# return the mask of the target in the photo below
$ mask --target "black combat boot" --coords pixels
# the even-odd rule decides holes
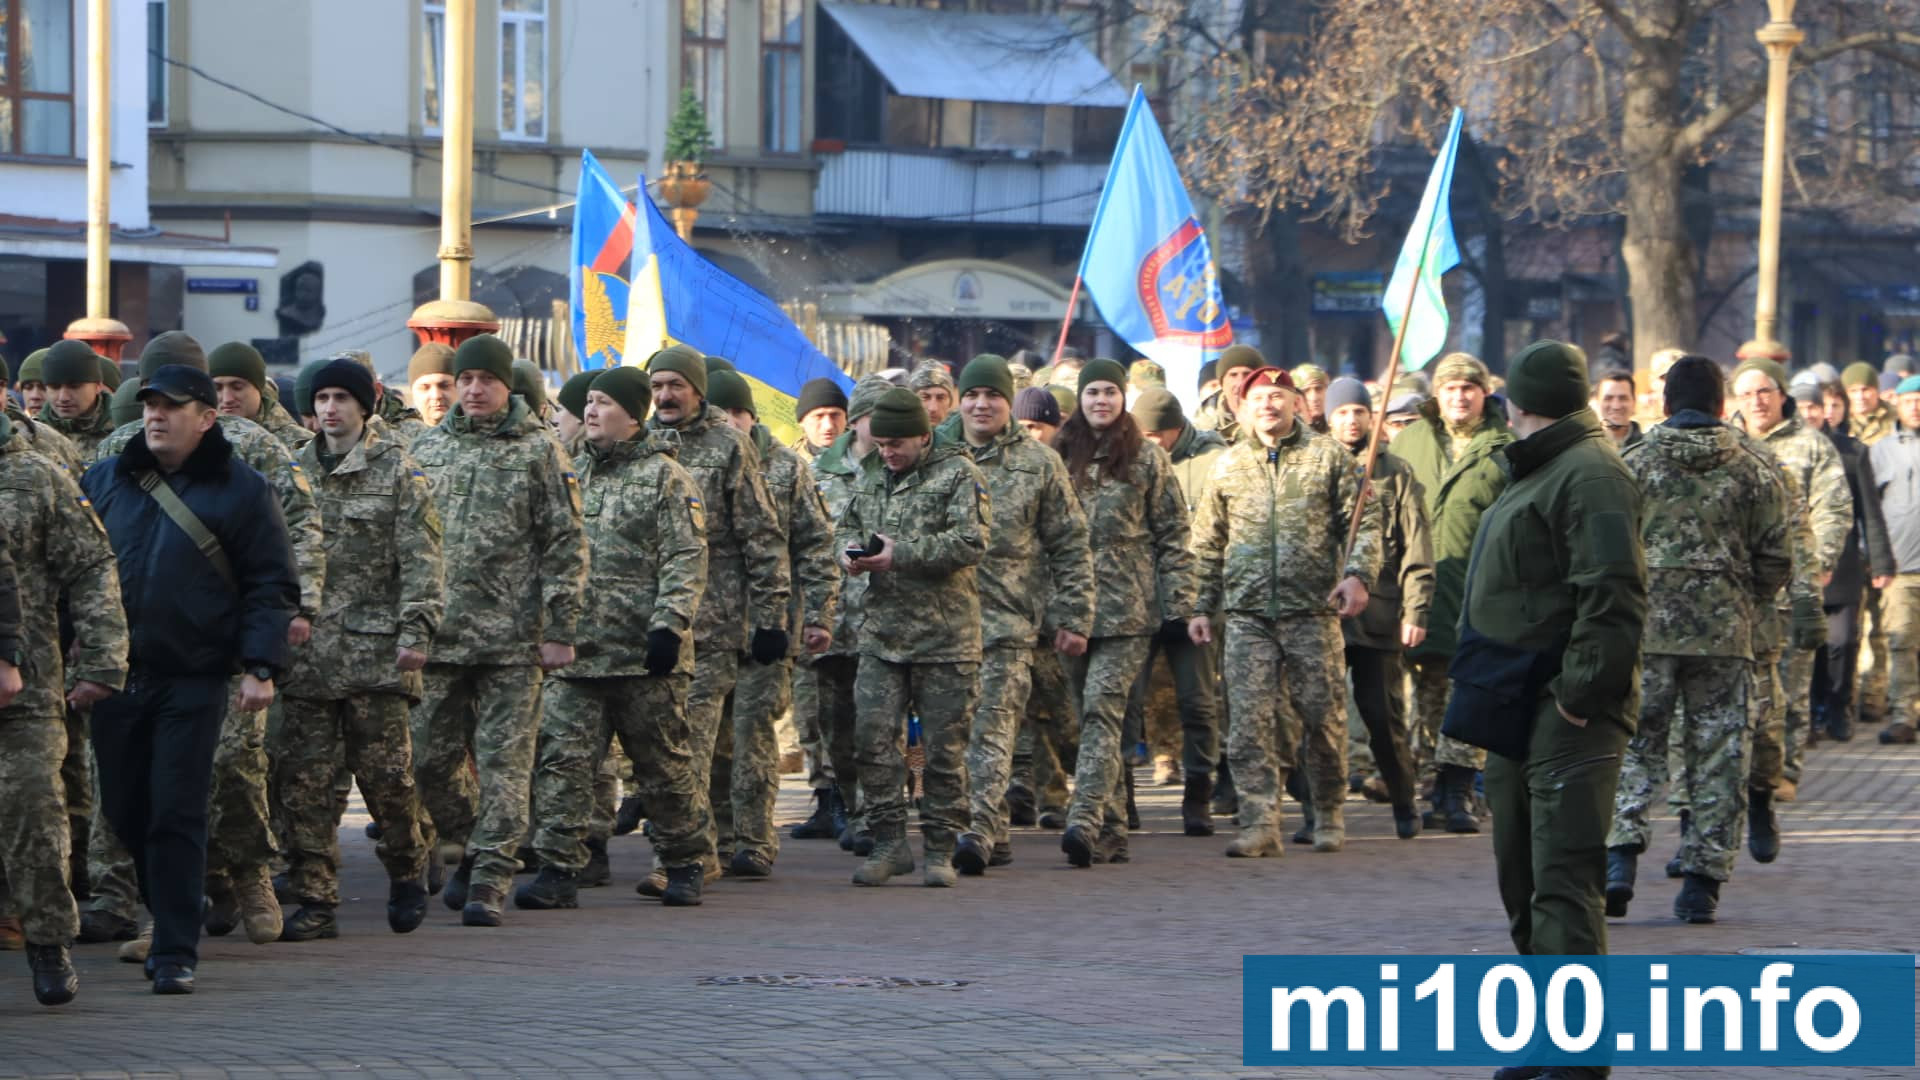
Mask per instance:
[[[1682,853],[1679,849],[1665,866],[1665,874],[1667,878],[1677,880],[1683,876]],[[1679,824],[1679,829],[1682,839],[1682,848],[1690,827],[1690,809],[1681,809],[1678,814]]]
[[[1445,830],[1450,833],[1463,834],[1476,834],[1481,831],[1479,821],[1473,812],[1471,802],[1474,770],[1465,766],[1450,765],[1441,767],[1442,811]]]
[[[503,918],[502,907],[504,898],[500,888],[490,885],[473,885],[468,892],[468,900],[462,909],[462,922],[464,926],[481,927],[497,927],[502,925]]]
[[[220,937],[231,933],[239,924],[241,918],[238,899],[230,884],[224,881],[213,883],[207,898],[203,918],[203,928],[209,936]]]
[[[1392,811],[1396,834],[1399,839],[1407,840],[1417,837],[1422,830],[1423,825],[1421,816],[1415,805],[1409,804],[1394,807]]]
[[[472,870],[474,865],[474,855],[463,855],[455,872],[447,881],[442,895],[443,901],[450,910],[459,911],[463,910],[467,903]]]
[[[1017,782],[1010,785],[1006,794],[1009,822],[1012,826],[1021,827],[1033,826],[1037,821],[1037,812],[1035,799],[1032,790],[1023,784]]]
[[[289,942],[296,942],[335,938],[339,937],[335,911],[332,906],[314,903],[302,903],[298,910],[284,922],[279,940]]]
[[[516,907],[529,910],[571,909],[578,907],[578,877],[576,873],[545,865],[534,880],[517,888],[513,898]]]
[[[666,871],[667,885],[661,896],[662,906],[698,906],[703,903],[702,894],[704,870],[700,864],[671,868]]]
[[[1205,837],[1214,835],[1210,803],[1213,795],[1213,783],[1209,776],[1189,773],[1185,780],[1181,809],[1184,835],[1191,837]]]
[[[1773,791],[1769,788],[1749,788],[1749,831],[1748,844],[1751,855],[1760,863],[1771,863],[1777,858],[1781,844],[1777,818],[1773,809]]]
[[[837,787],[831,790],[829,806],[831,834],[829,838],[841,841],[843,848],[846,846],[844,838],[848,829],[849,817],[848,808]]]
[[[1627,915],[1629,902],[1633,899],[1637,868],[1638,847],[1624,846],[1609,847],[1607,858],[1607,874],[1605,890],[1605,913],[1607,917],[1622,918]]]
[[[1237,815],[1239,809],[1237,796],[1227,759],[1223,756],[1219,762],[1216,771],[1216,780],[1212,800],[1212,813],[1216,816],[1232,817]]]
[[[417,880],[392,881],[387,908],[387,918],[391,930],[396,933],[408,933],[419,927],[423,921],[427,910],[427,889]]]
[[[585,843],[589,853],[588,862],[577,875],[576,883],[579,888],[603,887],[611,883],[612,878],[608,853],[608,841],[604,839],[588,839]]]
[[[617,808],[612,831],[613,835],[620,836],[628,835],[638,829],[645,816],[644,808],[638,795],[625,795]]]
[[[790,829],[790,836],[794,839],[831,839],[838,834],[832,827],[831,796],[832,792],[830,788],[814,789],[815,808],[809,818]]]
[[[749,849],[742,849],[734,854],[728,862],[724,872],[727,877],[764,879],[771,876],[773,864],[766,854],[760,851]]]
[[[67,945],[39,945],[28,943],[26,947],[27,957],[33,977],[34,993],[37,1001],[44,1006],[56,1006],[66,1004],[75,998],[79,986],[77,975],[71,964]]]
[[[992,848],[980,833],[964,832],[959,835],[950,862],[961,875],[980,876],[986,872],[992,857]]]
[[[1706,924],[1715,922],[1720,882],[1704,875],[1689,873],[1685,875],[1682,887],[1674,903],[1674,913],[1677,918],[1692,924]]]
[[[1066,829],[1061,842],[1062,849],[1071,865],[1077,868],[1084,868],[1093,866],[1096,843],[1096,839],[1084,826],[1072,825]]]

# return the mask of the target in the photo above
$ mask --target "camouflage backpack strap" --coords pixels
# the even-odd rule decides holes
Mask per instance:
[[[229,561],[217,538],[154,470],[140,470],[135,475],[141,489],[151,496],[168,516],[194,543],[230,588],[238,592],[238,583]]]

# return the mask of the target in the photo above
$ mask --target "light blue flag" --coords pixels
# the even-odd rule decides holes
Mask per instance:
[[[1382,307],[1390,329],[1397,335],[1403,315],[1409,319],[1400,353],[1401,368],[1410,373],[1423,367],[1443,350],[1449,330],[1449,316],[1442,288],[1442,277],[1461,262],[1450,216],[1450,191],[1463,117],[1460,108],[1454,108],[1450,128],[1433,167],[1418,210],[1382,298]]]

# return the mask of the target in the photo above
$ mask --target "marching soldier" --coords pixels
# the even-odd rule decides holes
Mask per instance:
[[[96,446],[113,431],[109,398],[104,385],[103,364],[107,363],[82,341],[68,339],[52,345],[42,363],[48,398],[38,418],[68,440],[83,459],[90,458]]]
[[[453,364],[454,350],[439,342],[430,342],[420,346],[409,359],[408,378],[411,405],[420,413],[423,424],[435,428],[452,408],[456,399]]]
[[[253,421],[281,440],[290,451],[297,452],[314,438],[314,434],[289,415],[270,390],[264,359],[258,351],[245,342],[233,341],[217,346],[207,357],[208,371],[213,378],[220,401],[220,414]]]

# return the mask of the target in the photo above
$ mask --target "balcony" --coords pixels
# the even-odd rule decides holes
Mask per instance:
[[[822,166],[813,197],[816,216],[939,223],[1086,228],[1091,223],[1108,167],[1106,162],[1078,162],[1053,159],[1021,160],[1002,154],[957,154],[951,150],[853,149],[821,156]]]

